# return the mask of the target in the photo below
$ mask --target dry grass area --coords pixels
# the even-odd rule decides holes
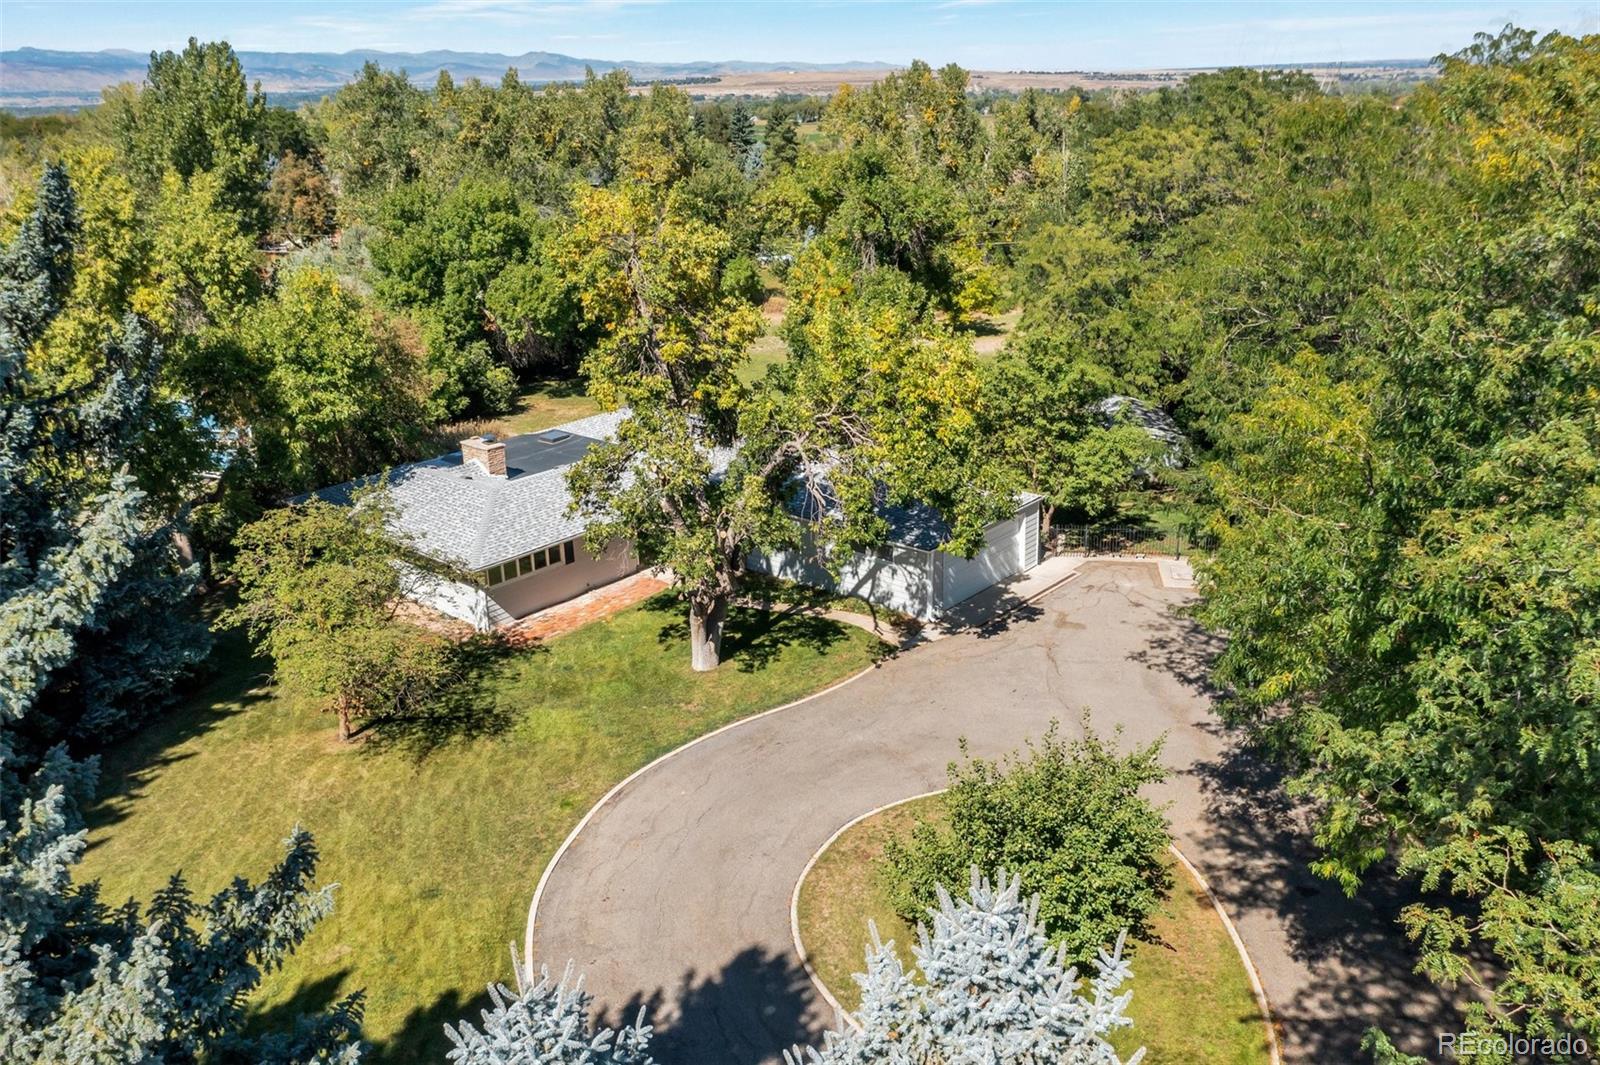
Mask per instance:
[[[789,94],[829,96],[847,84],[855,89],[872,85],[897,67],[864,70],[752,72],[720,75],[714,83],[685,84],[677,87],[697,98],[712,98],[722,96],[775,96]],[[972,71],[973,88],[1019,91],[1029,87],[1047,89],[1124,87],[1134,89],[1147,89],[1181,83],[1192,71],[1158,71],[1119,73],[1084,72],[1034,73]],[[650,86],[635,86],[633,92],[647,92]]]
[[[998,355],[1005,347],[1021,320],[1023,309],[1020,305],[1002,313],[990,315],[978,315],[965,327],[973,336],[973,350],[979,357],[986,358]]]
[[[1180,85],[1192,76],[1216,71],[1216,68],[1168,68],[1126,71],[971,71],[971,89],[1020,92],[1030,88],[1050,91],[1077,88],[1088,90],[1113,89],[1144,91]],[[695,98],[735,96],[769,97],[790,94],[828,96],[847,85],[857,89],[873,84],[898,67],[855,70],[746,72],[719,75],[715,82],[687,84],[678,87]],[[1431,68],[1417,66],[1355,63],[1338,65],[1316,64],[1300,67],[1327,86],[1418,82],[1433,73]],[[635,93],[650,91],[647,85],[633,87]]]
[[[1200,886],[1180,869],[1174,895],[1153,923],[1154,940],[1132,944],[1133,998],[1129,1011],[1135,1025],[1113,1041],[1124,1055],[1143,1045],[1148,1065],[1264,1065],[1268,1060],[1264,1028],[1244,969],[1222,923]],[[893,807],[849,829],[821,856],[804,883],[799,902],[800,937],[820,978],[848,1010],[859,1006],[859,991],[851,975],[863,969],[870,919],[884,940],[891,940],[906,966],[914,965],[910,949],[916,932],[894,913],[876,869],[888,838],[907,835],[918,820],[943,817],[942,797],[936,796]]]

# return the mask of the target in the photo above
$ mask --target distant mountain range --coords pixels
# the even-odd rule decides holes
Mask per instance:
[[[537,83],[582,79],[587,68],[602,73],[625,67],[636,80],[644,81],[772,72],[870,71],[891,69],[892,64],[869,62],[826,64],[807,63],[711,62],[659,63],[579,58],[540,50],[517,55],[443,50],[413,53],[365,50],[340,53],[239,51],[247,79],[259,83],[268,94],[300,96],[332,91],[355,78],[365,63],[372,60],[387,69],[403,68],[416,84],[431,84],[444,69],[457,80],[475,78],[497,82],[508,68],[515,68],[523,82]],[[22,48],[0,52],[0,107],[77,106],[97,102],[101,89],[125,81],[140,82],[145,74],[150,54],[125,50],[75,52]]]

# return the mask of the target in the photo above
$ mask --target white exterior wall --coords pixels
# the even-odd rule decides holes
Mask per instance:
[[[747,560],[750,570],[843,594],[854,595],[880,606],[924,619],[935,617],[937,602],[931,553],[891,544],[878,553],[855,552],[842,567],[838,580],[834,579],[812,550],[806,548],[768,553],[753,551]]]
[[[988,587],[1033,568],[1038,562],[1038,502],[1029,502],[1010,518],[994,524],[986,532],[986,545],[971,561],[945,552],[929,552],[892,544],[875,553],[855,552],[835,580],[808,547],[771,553],[753,552],[746,561],[750,570],[844,594],[856,595],[868,602],[931,621],[959,602]]]
[[[492,626],[488,597],[485,589],[468,583],[448,580],[424,574],[409,567],[402,567],[410,571],[407,576],[412,588],[412,598],[442,614],[471,624],[478,632],[486,631]]]
[[[488,595],[498,607],[513,619],[523,617],[535,611],[577,596],[602,585],[611,583],[637,571],[641,566],[627,541],[615,540],[599,555],[592,554],[580,539],[575,545],[575,562],[545,568],[489,588]]]
[[[990,587],[1033,568],[1038,562],[1038,504],[1035,500],[1024,506],[1010,518],[990,526],[985,532],[985,546],[971,559],[942,552],[935,553],[939,569],[939,604],[941,612]]]

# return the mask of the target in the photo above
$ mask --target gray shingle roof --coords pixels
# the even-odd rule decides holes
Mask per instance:
[[[883,502],[875,508],[888,526],[887,539],[890,543],[925,551],[936,550],[950,539],[952,529],[944,515],[932,505],[922,502],[895,504]],[[789,510],[802,520],[814,520],[821,509],[813,495],[798,492],[790,503]],[[1041,495],[1023,491],[1016,498],[1013,514],[1042,499]],[[831,496],[831,490],[823,487],[827,498],[826,511],[837,514],[838,506]]]
[[[396,531],[408,537],[423,554],[473,570],[481,570],[549,545],[583,535],[587,524],[581,517],[569,517],[566,470],[596,442],[613,437],[627,410],[592,415],[557,427],[572,438],[554,446],[540,443],[532,433],[506,439],[508,476],[492,476],[473,463],[463,464],[460,451],[394,468],[386,475],[396,512]],[[315,497],[336,503],[347,503],[357,487],[371,480],[337,485],[314,493]]]

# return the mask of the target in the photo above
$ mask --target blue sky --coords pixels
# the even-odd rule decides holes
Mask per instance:
[[[0,45],[80,50],[122,48],[140,51],[178,46],[189,36],[229,39],[238,49],[304,51],[451,49],[511,53],[544,50],[591,58],[669,61],[732,59],[825,62],[858,60],[957,62],[976,69],[1113,69],[1421,57],[1462,47],[1476,30],[1495,30],[1508,21],[1542,30],[1600,33],[1600,0],[1494,3],[1448,0],[1391,3],[1143,2],[1098,3],[1031,0],[933,0],[929,2],[720,2],[716,0],[373,0],[140,2],[96,0],[0,0]]]

